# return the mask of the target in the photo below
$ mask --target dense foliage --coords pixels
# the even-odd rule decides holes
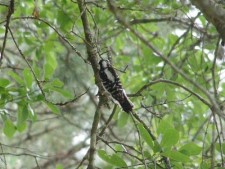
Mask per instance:
[[[79,1],[57,0],[53,1],[45,0],[20,0],[16,1],[0,1],[0,43],[1,55],[0,98],[0,125],[1,129],[0,150],[0,168],[52,168],[61,169],[94,167],[105,168],[170,168],[178,169],[185,168],[225,168],[225,134],[223,130],[225,117],[223,110],[225,97],[224,68],[224,61],[218,59],[217,52],[221,39],[215,27],[209,22],[199,10],[188,1],[146,0],[140,1],[136,0],[106,1]],[[102,58],[109,59],[119,75],[124,88],[135,106],[134,113],[126,114],[103,90],[100,83],[96,63]]]

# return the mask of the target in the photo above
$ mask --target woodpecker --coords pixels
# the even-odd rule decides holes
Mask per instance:
[[[218,47],[217,51],[216,55],[217,53],[217,57],[221,60],[224,59],[225,55],[225,45],[223,40],[222,40]]]
[[[125,90],[124,90],[120,81],[119,77],[114,69],[110,63],[109,60],[101,59],[99,62],[100,67],[99,74],[102,81],[104,87],[111,95],[114,99],[118,101],[123,110],[128,113],[131,111],[132,111],[133,107],[134,107],[132,103],[127,96]]]

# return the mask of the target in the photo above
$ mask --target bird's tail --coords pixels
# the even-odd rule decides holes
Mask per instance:
[[[113,98],[117,100],[124,111],[128,113],[131,111],[132,111],[132,110],[134,106],[127,96],[124,90],[118,90],[117,92],[113,93]]]
[[[134,106],[127,96],[123,99],[124,100],[120,102],[120,104],[123,110],[128,113],[131,112]]]

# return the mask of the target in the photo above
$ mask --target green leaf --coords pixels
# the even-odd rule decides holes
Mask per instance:
[[[129,115],[126,113],[120,111],[119,115],[120,113],[120,115],[117,122],[119,128],[123,128],[127,123],[129,118]]]
[[[25,84],[24,83],[22,78],[18,75],[12,71],[9,71],[8,74],[10,76],[18,83],[21,85]]]
[[[157,127],[157,131],[158,135],[165,133],[166,131],[170,129],[174,129],[174,127],[169,123],[168,119],[164,118],[165,119],[161,120],[159,126]]]
[[[172,159],[179,162],[189,162],[190,161],[189,157],[177,151],[168,151],[160,154],[162,154],[162,155]]]
[[[7,120],[7,111],[3,110],[0,111],[2,112],[0,112],[2,120],[5,121]]]
[[[38,114],[34,113],[33,109],[29,106],[28,107],[30,113],[29,114],[29,119],[33,121],[34,123],[37,119],[37,115]],[[30,108],[29,109],[29,107],[30,107]]]
[[[34,61],[32,67],[35,74],[38,79],[42,78],[41,77],[41,70],[42,72],[41,67],[38,67]]]
[[[151,159],[152,157],[152,156],[149,151],[144,151],[144,153],[143,153],[146,158]]]
[[[160,145],[156,139],[154,142],[154,148],[153,149],[156,154],[157,152],[160,153],[162,149]]]
[[[167,131],[163,133],[162,136],[162,140],[160,145],[163,147],[168,148],[169,148],[177,143],[179,139],[179,135],[178,131],[177,131],[174,129],[168,129],[170,130],[165,130]]]
[[[34,111],[30,105],[29,103],[28,106],[29,114],[31,114],[31,116],[35,116],[35,115]]]
[[[54,53],[48,53],[47,57],[45,59],[45,66],[44,64],[45,77],[44,75],[45,79],[47,79],[51,78],[51,77],[53,74],[57,66],[57,61],[55,56]]]
[[[11,120],[7,119],[4,123],[4,127],[3,131],[6,136],[10,138],[12,138],[16,131],[16,128]]]
[[[138,130],[139,130],[141,136],[148,145],[150,147],[153,149],[154,145],[153,143],[154,143],[149,133],[148,132],[140,122],[137,126],[138,126]]]
[[[56,169],[64,169],[63,165],[61,164],[57,164],[56,167]]]
[[[10,83],[10,81],[8,79],[0,78],[0,87],[4,87],[4,88],[8,86]]]
[[[25,83],[28,88],[31,88],[33,80],[33,76],[30,70],[31,69],[26,68],[25,70],[24,68],[23,74],[23,78],[24,76]]]
[[[0,108],[3,108],[4,106],[8,101],[9,100],[13,99],[12,98],[12,97],[9,93],[9,92],[6,88],[0,87],[0,99],[1,97],[0,102]]]
[[[109,155],[103,150],[98,150],[98,155],[101,159],[114,166],[121,167],[127,167],[127,166],[124,160],[116,154],[110,155]]]
[[[200,169],[207,169],[211,168],[211,163],[207,161],[203,161],[200,166]],[[217,169],[217,168],[216,167],[216,169]]]
[[[119,144],[116,144],[114,147],[115,150],[118,151],[122,151],[126,148],[125,147]]]
[[[65,14],[66,13],[62,11],[58,11],[57,15],[56,19],[57,17],[57,22],[59,26],[60,24],[61,29],[65,29],[67,25],[71,23],[70,21],[72,20],[70,19],[69,15]]]
[[[59,88],[63,87],[64,83],[58,79],[54,79],[53,81],[48,82],[44,84],[43,89],[48,89],[54,87],[58,87]]]
[[[122,167],[127,167],[127,166],[124,160],[116,154],[113,154],[111,159],[112,159],[113,162],[115,166]]]
[[[52,86],[57,87],[63,87],[64,85],[64,83],[58,79],[54,79],[51,83]]]
[[[26,122],[22,122],[22,123],[17,124],[17,129],[19,132],[23,132],[26,128],[27,127],[27,123]]]
[[[157,132],[160,137],[161,134],[162,138],[160,145],[164,148],[169,149],[178,142],[179,138],[179,132],[175,129],[174,128],[171,124],[170,121],[171,120],[167,118],[163,118],[165,119],[161,120],[159,125],[157,129]]]
[[[29,113],[27,105],[22,106],[24,107],[18,109],[18,124],[21,123],[22,123],[27,120]]]
[[[173,169],[182,169],[183,167],[182,163],[173,161]]]
[[[55,91],[59,93],[65,97],[67,98],[71,98],[69,99],[73,98],[73,94],[70,92],[66,90],[58,88],[53,87],[51,88],[50,89],[50,90]]]
[[[60,114],[60,109],[55,105],[49,102],[45,102],[49,109],[54,113],[58,115]]]
[[[202,149],[202,148],[195,144],[196,143],[191,142],[189,143],[188,143],[181,147],[179,150],[181,153],[191,156],[193,155],[197,155],[201,153]]]
[[[111,163],[111,159],[110,161],[111,157],[111,156],[107,154],[104,150],[98,150],[98,156],[103,160],[109,163]]]
[[[225,143],[221,143],[220,145],[220,143],[216,143],[216,150],[224,154],[225,154]]]
[[[44,66],[45,78],[46,79],[52,78],[50,77],[53,75],[54,71],[54,69],[50,63],[46,63]]]

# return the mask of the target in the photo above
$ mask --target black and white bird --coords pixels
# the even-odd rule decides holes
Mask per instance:
[[[225,44],[223,40],[222,40],[218,47],[217,51],[216,55],[217,53],[217,57],[221,60],[225,58]]]
[[[112,66],[109,61],[110,60],[105,60],[103,59],[99,61],[100,68],[99,73],[99,74],[102,81],[103,85],[107,91],[111,94],[114,99],[118,101],[123,110],[128,113],[131,111],[132,111],[133,107],[134,107],[132,103],[127,96],[124,89],[123,88],[119,78],[117,74]]]

